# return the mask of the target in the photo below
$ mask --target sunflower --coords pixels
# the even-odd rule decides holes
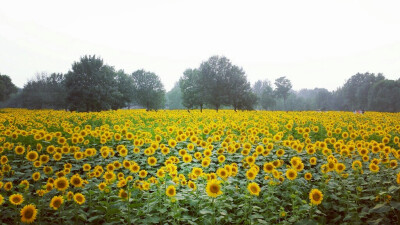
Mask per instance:
[[[306,180],[311,180],[312,176],[312,174],[308,172],[308,173],[305,174],[304,177]]]
[[[39,157],[37,152],[35,151],[30,151],[26,154],[26,158],[27,160],[32,162],[37,160],[38,156]]]
[[[54,182],[55,188],[59,191],[64,191],[69,187],[69,183],[67,178],[63,177],[61,177],[57,178]]]
[[[258,184],[254,182],[250,183],[249,183],[247,187],[247,188],[251,195],[255,195],[258,196],[260,192],[261,189],[260,188]]]
[[[317,158],[315,157],[311,157],[310,160],[309,160],[311,165],[316,165],[317,161]]]
[[[134,173],[135,173],[139,172],[140,168],[141,167],[137,164],[132,164],[130,168],[130,171]]]
[[[249,180],[254,180],[257,175],[257,174],[253,169],[249,169],[246,173],[246,178]]]
[[[177,145],[177,143],[174,139],[170,139],[168,142],[168,145],[173,148]]]
[[[98,187],[100,191],[104,191],[105,187],[106,189],[107,184],[103,182],[101,182],[98,186]]]
[[[91,165],[89,164],[85,164],[82,166],[84,172],[85,171],[90,171],[91,167]]]
[[[0,207],[4,202],[4,198],[0,193]]]
[[[218,157],[218,161],[219,163],[223,163],[225,160],[225,156],[223,155],[219,155]]]
[[[25,147],[21,146],[18,146],[14,149],[16,154],[21,155],[25,152]]]
[[[323,199],[323,195],[321,191],[317,189],[312,189],[310,193],[309,194],[309,198],[311,202],[311,204],[316,205],[322,204],[321,203]]]
[[[218,168],[217,172],[218,176],[225,180],[227,179],[229,175],[228,171],[224,168]]]
[[[206,188],[206,192],[208,196],[215,198],[224,193],[221,190],[220,181],[214,179],[209,181],[208,180]]]
[[[276,153],[277,157],[280,157],[284,155],[285,153],[286,152],[282,149],[279,149]]]
[[[394,160],[390,160],[389,164],[392,169],[393,167],[393,169],[397,167],[398,163],[397,160],[393,159]]]
[[[188,187],[192,189],[192,190],[196,190],[197,188],[196,184],[192,181],[189,181],[188,183]]]
[[[192,156],[189,154],[185,154],[183,157],[183,161],[186,163],[190,163],[192,160]]]
[[[6,156],[2,156],[0,160],[0,163],[3,165],[7,163],[8,161],[8,157]]]
[[[174,197],[176,195],[176,191],[175,186],[171,185],[167,187],[166,191],[166,195],[170,197]]]
[[[115,173],[108,171],[104,173],[103,178],[107,181],[105,182],[110,183],[116,179],[116,177]]]
[[[80,205],[82,205],[85,201],[85,197],[84,195],[80,193],[76,193],[73,198],[76,203]]]
[[[20,187],[25,188],[23,189],[28,190],[29,188],[29,184],[30,186],[29,182],[30,181],[24,180],[20,182]]]
[[[379,172],[380,169],[378,165],[374,163],[370,163],[369,168],[371,172],[375,173]]]
[[[286,176],[289,180],[293,180],[296,179],[297,175],[297,171],[294,169],[288,169],[286,172]]]
[[[127,192],[123,189],[120,189],[119,193],[119,197],[123,199],[123,200],[127,200],[129,196]]]
[[[208,167],[210,165],[211,161],[209,158],[204,158],[201,163],[202,167]]]
[[[141,178],[145,178],[146,177],[148,172],[145,170],[140,170],[139,173],[139,177]]]
[[[20,211],[21,218],[21,222],[28,223],[32,223],[36,218],[37,214],[37,210],[35,205],[31,204],[24,206]]]
[[[346,169],[346,168],[345,164],[341,163],[337,163],[335,166],[335,171],[340,174],[341,173]]]
[[[362,165],[361,161],[357,160],[356,160],[354,161],[353,161],[352,165],[352,169],[355,170],[362,169]]]
[[[150,166],[155,166],[157,162],[157,159],[154,157],[149,157],[147,161]]]
[[[12,194],[9,198],[10,203],[14,205],[18,205],[22,204],[22,203],[24,200],[23,196],[20,194]]]
[[[50,204],[49,206],[55,210],[59,210],[57,209],[62,205],[64,201],[63,196],[54,196],[51,200]]]
[[[76,174],[74,175],[70,178],[70,182],[74,187],[79,188],[77,187],[82,187],[83,183],[83,181],[79,175],[80,174]]]
[[[396,181],[399,185],[400,183],[400,171],[397,175]],[[1,201],[0,200],[0,202],[1,202]],[[0,203],[0,205],[1,205],[1,204]]]

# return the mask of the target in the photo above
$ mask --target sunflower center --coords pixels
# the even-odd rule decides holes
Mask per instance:
[[[32,218],[32,217],[34,213],[32,209],[27,209],[24,214],[25,218],[29,219]]]
[[[314,193],[313,195],[313,199],[316,201],[319,201],[321,197],[318,193]]]
[[[212,186],[211,184],[210,191],[213,193],[218,193],[219,191],[219,189],[218,185],[213,184]]]

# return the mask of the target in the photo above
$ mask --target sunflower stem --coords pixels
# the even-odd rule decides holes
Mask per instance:
[[[215,198],[213,198],[212,201],[213,214],[212,219],[212,224],[216,224],[215,219],[215,212],[216,214],[215,210],[216,212],[215,207]]]

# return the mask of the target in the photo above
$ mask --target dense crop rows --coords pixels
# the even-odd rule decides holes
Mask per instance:
[[[0,112],[0,155],[1,159],[0,188],[0,222],[7,224],[22,222],[42,224],[62,223],[141,224],[225,224],[317,223],[349,223],[353,224],[376,223],[400,223],[400,176],[398,162],[400,155],[400,114],[376,113],[371,112],[363,115],[346,112],[276,112],[256,111],[250,112],[218,111],[170,111],[148,112],[140,110],[124,110],[93,113],[77,113],[60,111],[5,109]]]

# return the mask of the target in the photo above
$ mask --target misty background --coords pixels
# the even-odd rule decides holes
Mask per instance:
[[[290,93],[285,101],[281,95],[275,96],[275,106],[263,107],[273,110],[311,110],[328,108],[328,106],[309,102],[321,91],[335,97],[347,85],[353,76],[361,74],[375,79],[369,80],[369,86],[356,94],[348,101],[329,101],[330,109],[347,110],[372,109],[368,103],[355,104],[355,95],[367,98],[376,78],[397,82],[400,70],[400,15],[397,11],[400,5],[399,1],[345,1],[323,2],[314,0],[298,1],[203,1],[199,2],[175,0],[165,1],[75,1],[65,2],[43,1],[23,1],[3,3],[0,9],[0,74],[7,75],[18,89],[3,89],[2,107],[11,106],[34,107],[21,104],[22,100],[16,100],[18,94],[54,73],[64,76],[72,70],[71,64],[88,55],[100,57],[104,65],[113,67],[116,73],[122,69],[127,76],[136,71],[144,71],[157,75],[166,94],[164,108],[184,108],[182,103],[175,103],[178,82],[188,68],[195,69],[212,56],[226,56],[232,64],[242,68],[251,87],[258,99],[253,108],[261,109],[259,86],[269,86],[272,90],[276,89],[275,81],[283,76],[291,82]],[[303,100],[305,107],[289,105]],[[221,107],[232,107],[226,101]],[[55,107],[50,104],[36,107]],[[99,108],[115,108],[108,105]],[[14,101],[10,101],[11,91]],[[4,78],[3,85],[9,82]],[[382,107],[378,110],[384,110],[389,107]]]

